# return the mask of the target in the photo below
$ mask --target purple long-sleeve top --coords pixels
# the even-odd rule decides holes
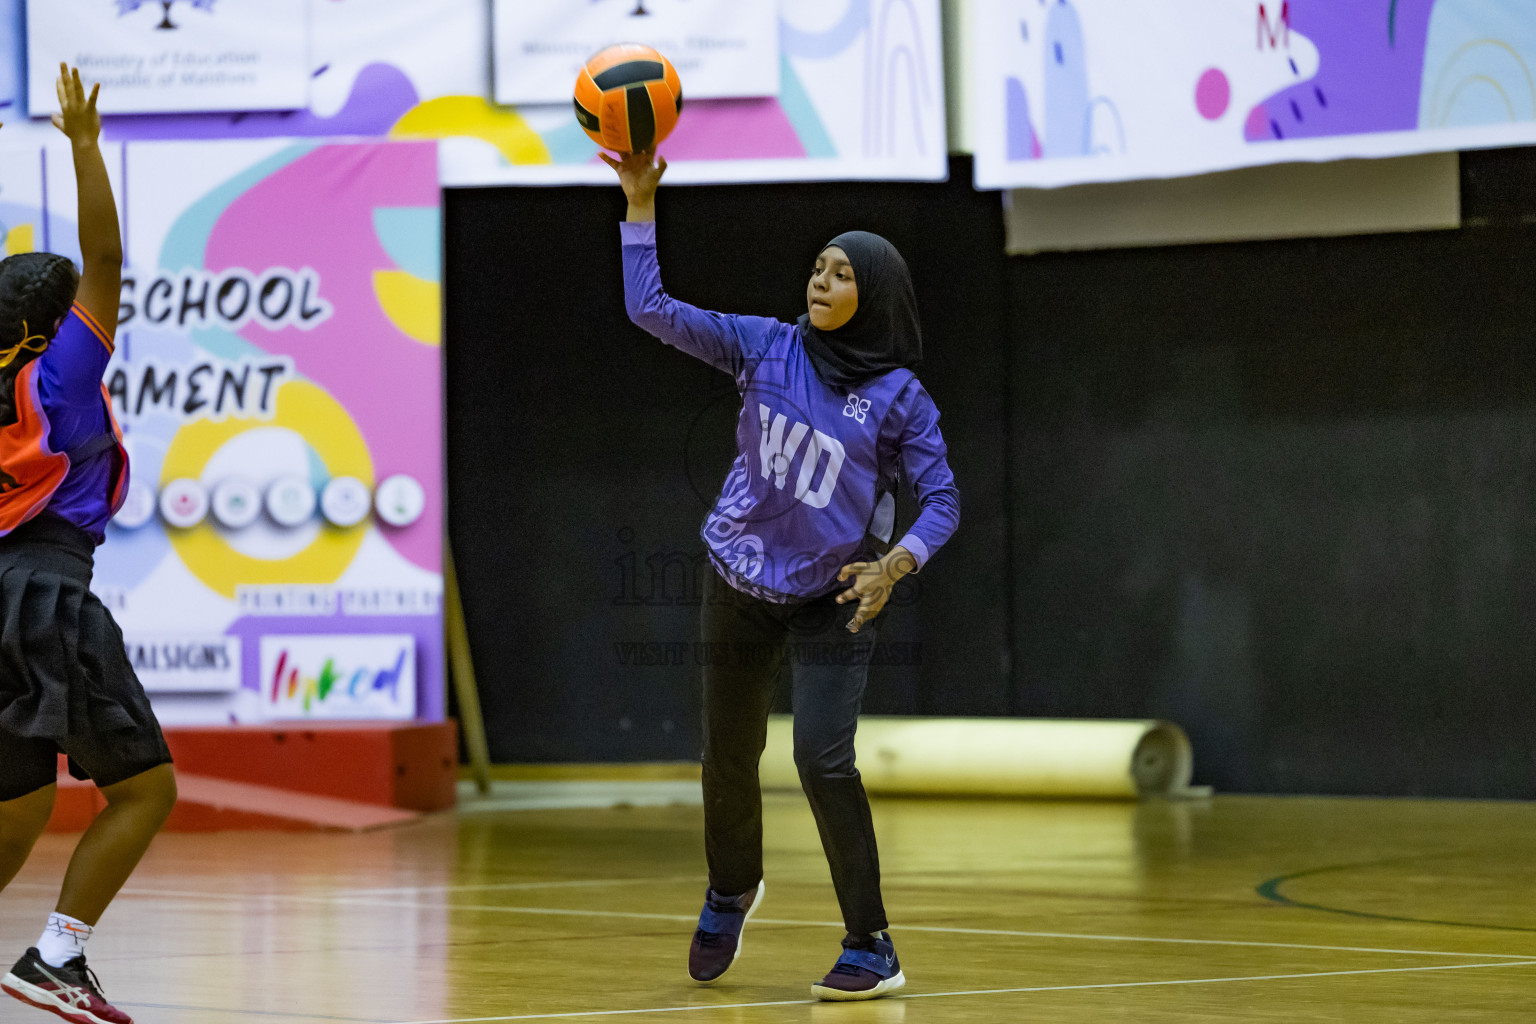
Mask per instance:
[[[36,389],[47,430],[46,447],[51,452],[69,452],[98,435],[115,432],[101,381],[113,351],[113,339],[81,305],[74,305],[45,351],[37,358]],[[102,450],[69,467],[68,474],[48,502],[48,511],[87,531],[98,545],[104,540],[106,525],[121,503],[122,490],[126,487],[126,464],[117,465],[112,451]]]
[[[714,565],[733,586],[768,600],[782,602],[820,596],[835,589],[841,566],[874,556],[869,537],[890,538],[892,502],[887,496],[898,478],[909,483],[921,511],[898,543],[912,553],[920,570],[954,532],[960,520],[958,495],[932,399],[909,369],[893,370],[847,389],[822,383],[802,345],[799,326],[770,318],[708,312],[674,299],[662,289],[653,223],[623,223],[621,235],[627,311],[634,322],[661,340],[733,376],[743,401],[737,424],[737,458],[701,531]]]

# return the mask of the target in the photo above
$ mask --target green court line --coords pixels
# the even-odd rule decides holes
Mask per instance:
[[[1375,866],[1407,860],[1426,859],[1425,857],[1408,857],[1385,860],[1335,865],[1313,868],[1271,878],[1258,885],[1254,891],[1267,900],[1287,906],[1360,918],[1487,930],[1527,933],[1536,933],[1536,927],[1495,925],[1472,922],[1454,921],[1384,914],[1318,904],[1291,899],[1280,892],[1281,885],[1296,879],[1360,867]],[[1445,854],[1427,855],[1427,857],[1452,856]]]

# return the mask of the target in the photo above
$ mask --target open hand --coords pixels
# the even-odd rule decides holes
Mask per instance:
[[[661,179],[667,168],[665,157],[657,157],[654,150],[623,155],[619,160],[604,152],[600,152],[600,158],[617,172],[624,192],[631,205],[645,207],[652,204]]]
[[[836,602],[842,604],[857,601],[858,606],[846,629],[856,634],[862,625],[878,615],[888,600],[893,586],[905,575],[916,568],[915,558],[903,547],[897,544],[884,558],[871,562],[857,562],[844,565],[838,575],[838,581],[846,581],[850,576],[854,577],[854,584],[836,597]]]
[[[85,92],[78,69],[69,68],[67,64],[61,63],[56,88],[61,111],[52,115],[52,123],[76,145],[95,143],[99,135],[101,126],[100,116],[96,108],[99,83],[93,86],[88,97]]]

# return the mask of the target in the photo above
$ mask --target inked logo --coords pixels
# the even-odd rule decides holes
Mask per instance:
[[[847,406],[843,409],[843,415],[854,419],[861,424],[866,423],[866,415],[872,404],[870,400],[862,400],[855,394],[850,393]]]
[[[391,702],[397,701],[409,651],[401,648],[392,666],[379,668],[339,666],[336,658],[327,656],[315,676],[306,675],[287,649],[280,653],[272,676],[269,699],[271,704],[298,703],[306,713],[327,702],[361,703],[374,693],[383,694]]]

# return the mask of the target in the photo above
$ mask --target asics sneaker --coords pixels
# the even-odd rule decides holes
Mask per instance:
[[[74,1024],[132,1024],[132,1019],[106,1001],[101,992],[99,982],[87,964],[83,954],[73,958],[60,967],[55,967],[42,960],[37,949],[32,946],[0,981],[0,990],[32,1006],[49,1011]]]

